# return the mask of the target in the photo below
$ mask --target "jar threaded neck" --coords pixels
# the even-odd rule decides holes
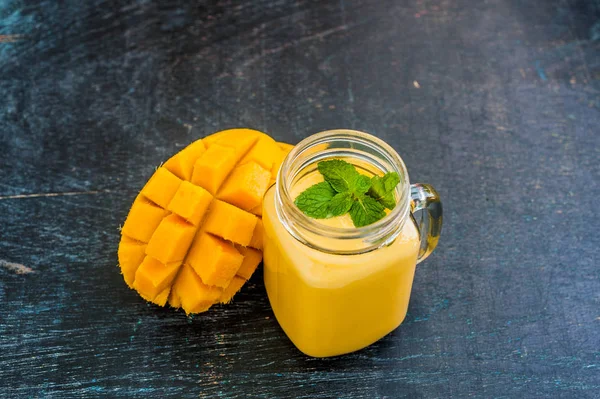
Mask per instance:
[[[303,140],[288,154],[278,173],[275,190],[275,206],[278,217],[288,232],[301,243],[323,252],[339,254],[357,254],[370,251],[392,242],[400,232],[408,216],[410,197],[410,185],[407,170],[401,158],[393,148],[378,138],[366,133],[350,130],[332,130],[313,135]],[[327,226],[305,215],[294,203],[291,193],[291,189],[294,183],[302,174],[315,169],[318,162],[331,158],[341,159],[357,159],[368,164],[381,173],[397,172],[401,180],[395,190],[396,205],[384,218],[372,224],[357,228],[343,228]]]

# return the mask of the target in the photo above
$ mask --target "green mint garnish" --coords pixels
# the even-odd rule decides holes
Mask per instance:
[[[393,209],[395,205],[394,190],[400,180],[398,174],[394,172],[387,173],[382,177],[375,176],[371,178],[360,174],[354,166],[345,161],[335,159],[317,163],[318,170],[324,177],[325,181],[309,187],[296,198],[295,203],[301,211],[312,218],[321,219],[339,216],[349,213],[355,227],[361,227],[376,222],[385,216],[385,208]]]
[[[329,182],[335,191],[339,193],[356,191],[359,186],[365,193],[369,188],[364,186],[367,184],[355,168],[354,166],[342,160],[330,160],[319,162],[317,166],[319,171],[324,177],[325,181]]]
[[[340,216],[346,214],[350,209],[353,205],[354,201],[350,192],[346,192],[342,193],[337,193],[332,199],[329,204],[329,213],[331,217]]]
[[[329,211],[330,203],[337,193],[326,180],[310,187],[303,192],[296,198],[295,203],[306,215],[318,219],[329,218]]]
[[[354,202],[350,210],[350,215],[355,227],[360,227],[368,225],[382,219],[385,215],[384,206],[370,196],[366,195]]]
[[[371,186],[368,192],[369,195],[375,199],[385,207],[391,210],[395,205],[395,201],[393,193],[395,188],[400,181],[398,174],[394,172],[388,172],[383,177],[375,176],[371,177]]]

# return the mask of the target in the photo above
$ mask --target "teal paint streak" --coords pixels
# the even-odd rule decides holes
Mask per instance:
[[[539,60],[535,62],[535,68],[538,75],[542,81],[547,81],[548,79],[542,66],[541,65],[540,61]]]

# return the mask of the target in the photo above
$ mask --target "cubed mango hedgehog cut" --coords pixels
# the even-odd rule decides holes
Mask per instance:
[[[251,240],[249,244],[250,247],[255,248],[261,250],[263,249],[263,244],[264,228],[263,223],[261,219],[258,219]]]
[[[279,147],[284,153],[284,155],[287,155],[294,147],[295,146],[291,144],[278,142],[279,143],[277,143]]]
[[[236,248],[243,257],[242,263],[236,273],[237,276],[242,278],[246,280],[250,279],[250,278],[262,260],[262,252],[256,249],[248,247],[237,246]]]
[[[221,296],[223,291],[216,287],[212,287],[203,283],[199,276],[195,272],[191,266],[184,264],[172,287],[169,302],[171,306],[182,307],[187,314],[204,312],[209,309],[212,305],[218,301]]]
[[[145,251],[147,244],[123,235],[120,242],[118,252],[118,259],[122,274],[127,285],[131,288],[133,288],[133,284],[137,268],[139,267],[145,256]]]
[[[161,306],[168,304],[175,308],[182,308],[187,314],[204,312],[216,303],[229,303],[258,267],[262,259],[262,199],[269,186],[274,183],[279,168],[292,146],[277,142],[263,133],[250,129],[231,129],[216,133],[192,143],[173,156],[155,171],[136,198],[122,227],[118,253],[119,266],[126,284],[146,300]]]
[[[206,231],[224,239],[245,246],[250,244],[258,218],[254,215],[224,201],[214,200],[212,204],[203,227]]]
[[[128,237],[141,242],[148,243],[152,235],[160,223],[162,219],[167,213],[167,211],[144,197],[140,195],[135,200],[121,229],[121,234]]]
[[[261,200],[261,204],[249,210],[249,212],[257,216],[262,217],[262,202]]]
[[[182,180],[172,173],[165,167],[158,168],[150,179],[142,189],[141,194],[146,198],[162,208],[165,209],[175,194]]]
[[[215,144],[208,149],[195,163],[192,178],[192,183],[199,186],[203,187],[214,195],[236,164],[236,160],[235,149]]]
[[[164,264],[150,256],[146,256],[137,270],[135,275],[135,279],[133,285],[140,295],[149,301],[153,301],[156,297],[158,295],[170,286],[178,271],[182,262],[178,262],[170,264]]]
[[[234,296],[242,287],[245,284],[246,280],[236,275],[228,286],[222,293],[218,300],[221,304],[222,303],[226,304],[231,302]]]
[[[208,136],[202,139],[206,147],[209,148],[213,144],[225,138],[226,142],[232,142],[237,140],[249,138],[264,137],[269,137],[261,132],[256,130],[244,128],[237,128],[235,129],[230,129],[221,131]]]
[[[249,211],[262,204],[262,199],[265,193],[268,188],[271,177],[270,169],[266,169],[254,161],[236,167],[220,190],[217,198],[245,210]]]
[[[206,149],[205,145],[201,139],[190,144],[184,149],[169,159],[164,165],[165,168],[181,179],[188,181],[191,179],[194,165],[195,163]]]
[[[167,209],[171,212],[179,216],[195,226],[199,226],[213,198],[213,196],[206,190],[187,181],[183,181],[169,204]]]
[[[206,233],[200,233],[191,248],[186,260],[193,268],[204,283],[223,288],[227,287],[231,280],[236,274],[243,262],[244,256],[230,243]]]
[[[149,301],[159,306],[163,307],[166,305],[169,295],[170,295],[171,287],[169,286],[159,293],[154,299],[153,299]]]
[[[240,163],[242,165],[251,162],[255,162],[262,166],[262,167],[270,172],[274,164],[280,160],[281,149],[274,140],[269,137],[257,141],[255,145],[251,148],[241,160]]]
[[[158,260],[163,263],[170,263],[183,261],[194,238],[197,228],[193,225],[187,222],[179,216],[175,214],[171,214],[164,217],[152,236],[146,248],[146,254]]]

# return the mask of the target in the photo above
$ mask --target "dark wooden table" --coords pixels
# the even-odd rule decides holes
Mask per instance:
[[[600,398],[600,327],[599,210],[600,184],[600,1],[352,1],[213,1],[203,5],[185,1],[5,0],[0,5],[0,398],[126,397],[280,398],[506,398],[527,397]],[[437,251],[418,267],[408,317],[400,328],[367,349],[339,358],[313,359],[300,354],[282,332],[272,314],[259,270],[232,304],[189,319],[181,312],[149,305],[124,285],[117,265],[118,230],[135,195],[158,164],[191,141],[218,130],[238,126],[254,127],[290,144],[318,131],[342,127],[368,131],[391,143],[406,161],[412,180],[433,183],[444,198],[445,227]]]

